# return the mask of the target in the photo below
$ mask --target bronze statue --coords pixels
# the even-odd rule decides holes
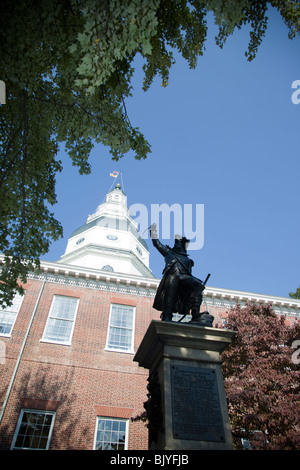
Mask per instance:
[[[153,306],[157,310],[161,311],[161,319],[164,321],[172,321],[173,313],[178,313],[184,316],[178,321],[181,321],[187,314],[191,313],[192,318],[190,322],[203,326],[211,326],[214,318],[207,312],[200,312],[200,308],[202,301],[202,292],[210,275],[209,274],[204,282],[192,275],[192,267],[195,263],[189,257],[187,253],[187,247],[190,241],[184,237],[176,237],[174,247],[170,248],[168,245],[164,245],[158,240],[156,224],[152,224],[150,228],[150,233],[153,245],[165,258],[165,266],[162,279],[158,287]]]

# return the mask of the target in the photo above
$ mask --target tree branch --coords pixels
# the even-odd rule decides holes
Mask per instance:
[[[119,131],[119,130],[115,128],[108,122],[98,115],[96,115],[89,111],[84,108],[77,102],[72,103],[72,104],[54,101],[48,98],[40,98],[33,95],[32,97],[36,100],[39,101],[52,104],[56,106],[60,106],[67,107],[72,109],[76,109],[76,107],[83,112],[94,119],[95,121],[101,123],[99,124],[104,124],[112,130],[112,132],[116,133],[117,134],[122,135]]]

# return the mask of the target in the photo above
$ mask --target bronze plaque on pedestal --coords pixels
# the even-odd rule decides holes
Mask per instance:
[[[206,368],[172,365],[171,370],[172,417],[173,427],[173,438],[178,439],[220,442],[225,442],[224,428],[217,379],[215,370],[211,368]]]

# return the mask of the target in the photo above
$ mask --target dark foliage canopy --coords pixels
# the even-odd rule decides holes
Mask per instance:
[[[229,403],[229,412],[234,442],[237,449],[242,447],[242,438],[250,442],[252,449],[281,450],[296,450],[300,448],[300,320],[291,326],[287,325],[284,317],[279,317],[274,312],[271,306],[263,303],[257,304],[248,304],[242,308],[239,304],[229,312],[226,328],[238,331],[229,349],[222,354],[224,378],[226,392]]]
[[[69,156],[82,174],[90,172],[89,155],[94,143],[101,143],[109,147],[113,159],[117,160],[132,150],[138,160],[146,158],[150,151],[150,145],[138,127],[133,126],[127,114],[125,100],[132,93],[131,84],[134,57],[139,53],[144,59],[144,90],[148,90],[156,74],[161,77],[162,85],[166,86],[171,66],[174,62],[173,51],[179,52],[194,69],[198,57],[204,53],[207,28],[206,15],[212,11],[220,31],[215,41],[222,48],[230,34],[248,24],[251,29],[249,45],[246,55],[248,61],[253,59],[266,31],[268,5],[277,8],[288,29],[290,39],[299,31],[300,5],[296,0],[285,1],[215,0],[153,0],[149,2],[135,0],[1,0],[0,58],[0,78],[6,85],[6,103],[0,107],[0,250],[4,255],[3,269],[0,278],[0,303],[10,303],[16,290],[23,292],[17,280],[25,281],[28,271],[39,265],[40,257],[48,252],[50,243],[62,236],[62,227],[51,211],[51,207],[56,201],[55,185],[56,175],[63,168],[57,157],[60,143],[64,142]]]

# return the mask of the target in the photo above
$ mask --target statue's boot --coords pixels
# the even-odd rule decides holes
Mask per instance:
[[[164,310],[161,314],[160,316],[162,320],[163,321],[167,321],[172,322],[172,318],[173,316],[172,312]]]
[[[202,326],[206,326],[211,327],[213,324],[214,317],[207,312],[208,311],[202,312],[200,314],[200,306],[199,304],[199,308],[192,309],[191,315],[192,313],[192,319],[190,322],[190,323],[197,324]]]
[[[202,301],[202,295],[200,298],[200,295],[198,296],[192,294],[191,303],[191,314],[192,318],[191,322],[196,323],[200,321],[201,317],[200,308]]]
[[[162,313],[161,314],[161,318],[163,321],[167,321],[171,322],[172,321],[173,313],[173,302],[172,300],[167,298],[165,301],[164,309]]]

